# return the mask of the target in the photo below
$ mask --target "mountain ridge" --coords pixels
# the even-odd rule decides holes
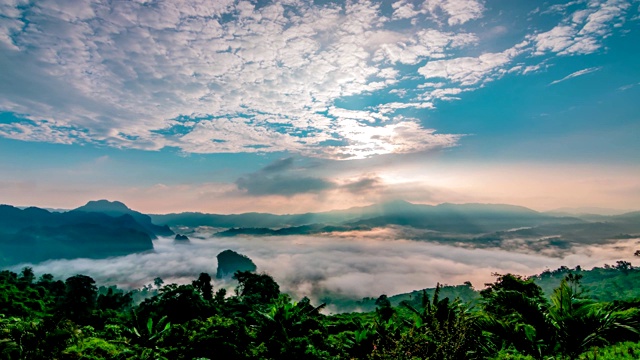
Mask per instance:
[[[119,201],[111,201],[103,199],[99,200],[93,200],[84,205],[70,211],[68,213],[77,212],[102,213],[114,217],[125,215],[132,216],[145,230],[152,239],[154,239],[158,236],[173,236],[174,232],[167,226],[159,226],[154,224],[150,216],[131,209],[123,203]]]
[[[347,225],[369,227],[392,225],[407,225],[420,228],[439,228],[451,231],[453,227],[465,225],[465,231],[480,232],[503,230],[516,227],[538,225],[546,222],[557,223],[576,223],[585,221],[575,218],[557,217],[541,213],[525,207],[506,204],[486,204],[476,203],[458,204],[446,203],[435,205],[415,204],[402,200],[395,200],[378,204],[315,213],[285,214],[281,215],[265,213],[213,214],[188,212],[159,215],[150,215],[154,222],[171,226],[186,226],[190,227],[207,226],[225,228],[249,228],[278,229],[305,226],[340,226]],[[480,222],[492,223],[484,227]],[[502,224],[497,220],[502,219]]]

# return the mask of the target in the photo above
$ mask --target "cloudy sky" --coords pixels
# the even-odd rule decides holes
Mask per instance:
[[[586,206],[633,209],[640,203],[640,0],[541,1],[521,0],[278,1],[176,0],[168,1],[0,0],[0,203],[72,208],[98,197],[124,201],[133,208],[154,213],[193,210],[211,212],[271,211],[279,213],[333,209],[399,198],[421,203],[460,202],[512,203],[540,210]]]

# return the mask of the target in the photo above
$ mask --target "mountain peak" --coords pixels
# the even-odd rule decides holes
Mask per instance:
[[[78,208],[75,210],[90,212],[121,212],[126,213],[132,211],[124,203],[117,201],[111,201],[102,199],[102,200],[90,201],[85,205]]]
[[[386,205],[403,206],[409,206],[416,205],[408,201],[401,199],[392,199],[394,200],[389,200],[382,203],[382,205]]]
[[[399,199],[395,199],[393,200],[388,200],[378,204],[380,205],[374,205],[384,209],[391,210],[397,210],[414,208],[417,205],[412,203],[405,200]]]

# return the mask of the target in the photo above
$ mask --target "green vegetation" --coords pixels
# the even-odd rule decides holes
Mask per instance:
[[[79,274],[62,281],[46,273],[38,278],[29,267],[19,274],[4,270],[0,272],[0,359],[361,359],[636,359],[640,353],[640,303],[637,282],[640,271],[624,261],[617,265],[591,270],[561,268],[528,278],[510,274],[498,275],[495,281],[479,292],[474,291],[470,284],[415,292],[403,297],[381,296],[374,300],[375,311],[363,313],[348,313],[329,316],[322,314],[324,304],[314,305],[306,298],[296,302],[281,292],[278,284],[269,275],[238,271],[233,278],[239,283],[234,293],[228,296],[225,289],[213,289],[210,274],[202,273],[190,284],[164,284],[158,277],[154,281],[156,287],[126,293],[115,287],[97,287],[93,278]],[[629,290],[604,296],[606,285],[613,283],[629,286]],[[546,294],[544,289],[557,279],[555,288]],[[461,299],[449,296],[456,291],[464,295]]]

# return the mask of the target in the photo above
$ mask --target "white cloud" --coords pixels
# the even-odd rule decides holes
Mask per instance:
[[[373,57],[377,59],[385,58],[393,63],[398,62],[404,64],[416,64],[427,58],[443,58],[447,52],[451,50],[468,46],[477,42],[477,38],[474,34],[464,33],[443,32],[433,29],[419,31],[414,38],[401,39],[397,41],[382,44],[377,52]]]
[[[590,67],[592,68],[588,68],[581,70],[577,71],[568,75],[561,79],[551,82],[550,85],[553,85],[567,80],[573,78],[591,73],[602,69],[602,67]]]
[[[431,61],[417,71],[427,79],[432,79],[441,78],[458,83],[463,86],[471,86],[490,79],[492,75],[499,74],[498,70],[509,63],[512,59],[520,53],[518,49],[512,48],[499,53],[486,53],[476,57],[463,57],[444,60]]]
[[[623,21],[630,4],[623,0],[609,0],[602,2],[592,2],[585,4],[586,8],[578,10],[565,17],[562,23],[548,31],[527,37],[535,42],[535,55],[542,55],[549,51],[563,55],[587,54],[595,52],[602,47],[602,38],[610,35],[614,24]]]
[[[455,146],[461,135],[437,134],[434,129],[425,129],[421,127],[417,120],[400,117],[396,117],[391,123],[376,127],[366,126],[363,122],[353,119],[341,118],[334,130],[341,138],[350,139],[345,146],[328,146],[326,151],[331,151],[336,158],[345,158],[360,159],[368,157],[374,154],[385,154],[394,153],[398,154],[418,152]]]
[[[392,4],[394,10],[393,15],[394,18],[403,19],[412,18],[420,14],[428,14],[437,19],[444,16],[449,26],[461,25],[471,20],[481,18],[484,8],[482,2],[477,0],[425,0],[417,6],[413,3],[407,0],[399,0]]]
[[[399,73],[392,63],[414,63],[429,56],[442,57],[446,52],[475,42],[474,34],[456,34],[418,28],[403,32],[387,29],[377,4],[366,1],[337,5],[315,5],[306,2],[274,3],[258,8],[248,2],[210,2],[195,1],[147,3],[125,2],[83,2],[77,6],[51,0],[42,0],[27,10],[14,4],[4,10],[14,18],[0,23],[0,41],[11,47],[14,53],[0,56],[3,68],[16,70],[2,74],[0,109],[19,114],[32,122],[2,124],[0,135],[23,140],[64,142],[99,142],[114,146],[155,149],[173,145],[187,152],[250,152],[291,151],[318,156],[332,156],[337,152],[348,158],[351,147],[325,149],[319,144],[328,139],[348,144],[359,143],[362,139],[340,138],[353,133],[341,130],[340,118],[348,111],[332,105],[336,99],[380,90],[396,83]],[[372,133],[386,130],[359,115],[359,126]],[[401,148],[431,148],[427,137]],[[382,144],[378,142],[372,146],[382,152],[399,147],[394,144]],[[183,117],[192,118],[192,123],[172,120]],[[21,17],[30,23],[23,30],[20,21]],[[381,119],[383,114],[369,113],[370,117]]]
[[[441,147],[443,135],[449,147],[459,137],[449,134],[436,135],[413,119],[410,126],[427,135],[422,138],[402,136],[401,147],[394,136],[378,136],[399,129],[391,115],[404,109],[426,109],[438,104],[433,100],[450,100],[463,91],[473,90],[512,71],[513,76],[534,71],[540,64],[511,64],[516,56],[528,51],[537,54],[584,54],[601,48],[601,38],[611,34],[612,24],[623,21],[628,4],[619,0],[610,0],[588,6],[580,2],[561,9],[566,19],[550,30],[530,36],[503,52],[485,51],[475,21],[485,14],[482,0],[454,0],[396,1],[390,10],[379,2],[366,0],[320,4],[310,1],[273,2],[258,6],[251,2],[194,0],[151,2],[92,0],[76,2],[45,0],[29,3],[17,0],[0,3],[0,111],[11,112],[27,120],[0,124],[0,136],[24,140],[64,143],[97,143],[111,146],[155,150],[170,146],[193,153],[290,151],[320,157],[350,158]],[[348,103],[351,97],[366,97],[376,103],[355,109]],[[401,101],[377,100],[378,93],[401,95]],[[441,79],[438,85],[414,84],[420,76],[427,79]],[[491,29],[502,29],[501,25],[491,24]]]
[[[426,0],[423,6],[428,8],[431,13],[434,13],[437,8],[439,8],[448,15],[447,21],[449,25],[456,25],[463,24],[468,21],[480,18],[484,10],[484,7],[480,1],[476,0]]]

